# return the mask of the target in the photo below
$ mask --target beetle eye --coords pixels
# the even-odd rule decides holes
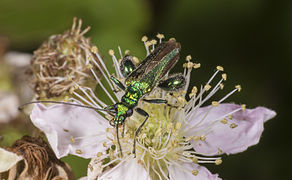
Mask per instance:
[[[128,118],[130,116],[133,114],[133,110],[131,109],[130,109],[126,112]]]

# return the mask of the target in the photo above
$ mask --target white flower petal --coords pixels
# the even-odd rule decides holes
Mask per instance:
[[[228,120],[228,124],[224,124],[220,122],[223,118],[221,119],[217,119],[224,115],[237,109],[241,107],[239,105],[231,104],[221,104],[217,107],[213,107],[206,117],[201,125],[195,128],[188,132],[189,137],[192,132],[198,132],[203,129],[207,129],[206,140],[202,141],[192,142],[196,151],[202,153],[210,155],[214,155],[218,154],[218,151],[226,154],[235,153],[241,152],[245,150],[250,146],[257,144],[263,131],[263,123],[272,118],[277,114],[273,111],[263,107],[258,107],[254,109],[247,109],[244,111],[241,110],[233,114],[231,119],[225,118]],[[190,120],[190,123],[194,125],[203,118],[205,114],[210,108],[210,106],[208,107],[200,108],[197,114],[202,114],[194,119]],[[230,127],[231,123],[238,126],[234,128]],[[214,126],[209,126],[217,120],[218,121]]]
[[[142,164],[138,163],[137,159],[131,159],[117,165],[117,166],[107,172],[105,172],[102,176],[97,179],[100,180],[131,180],[129,179],[138,180],[150,180],[150,178],[147,172],[143,166]]]
[[[7,171],[11,168],[21,160],[23,160],[22,156],[18,156],[18,155],[12,152],[10,152],[4,149],[0,148],[0,173]]]
[[[184,163],[180,166],[186,170],[182,170],[181,167],[176,166],[178,165],[170,165],[169,168],[169,172],[170,180],[179,180],[183,179],[190,180],[218,180],[222,179],[218,177],[218,174],[213,174],[206,168],[197,164],[189,163]],[[198,174],[197,175],[193,175],[191,171],[196,170]]]
[[[69,154],[73,154],[85,158],[90,158],[95,156],[97,152],[102,151],[106,148],[102,144],[107,141],[108,134],[105,129],[110,127],[109,123],[103,117],[93,110],[74,106],[64,105],[55,105],[47,107],[41,104],[36,104],[33,109],[32,113],[30,117],[34,125],[43,131],[46,135],[53,150],[58,158],[64,157]]]

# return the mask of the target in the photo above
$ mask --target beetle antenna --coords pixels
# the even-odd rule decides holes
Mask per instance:
[[[95,110],[99,111],[103,111],[112,112],[112,111],[100,108],[97,108],[89,106],[78,104],[70,103],[66,102],[52,101],[34,101],[30,102],[23,104],[18,107],[19,110],[22,111],[24,107],[31,104],[42,103],[51,103],[58,104],[69,105],[73,106],[82,107]]]

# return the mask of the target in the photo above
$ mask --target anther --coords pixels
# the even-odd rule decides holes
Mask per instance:
[[[150,41],[152,45],[153,45],[157,44],[157,40],[154,39]]]
[[[114,52],[111,48],[109,51],[109,55],[113,56],[114,54]]]
[[[172,41],[176,41],[176,39],[175,38],[171,38],[168,40]]]
[[[190,61],[192,59],[191,55],[187,55],[189,56],[186,56],[186,61]]]
[[[94,47],[91,47],[91,52],[96,54],[98,52],[98,48],[96,46],[92,46]]]
[[[201,141],[205,141],[206,140],[206,136],[205,135],[201,135],[200,138]]]
[[[207,83],[204,87],[204,88],[206,91],[210,90],[211,86],[208,84]]]
[[[125,50],[125,55],[129,55],[130,54],[130,50]]]
[[[222,164],[222,159],[216,159],[215,162],[216,165],[218,165]]]
[[[78,149],[77,148],[75,152],[78,154],[82,154],[83,153],[82,150]]]
[[[193,140],[196,141],[200,140],[200,137],[199,136],[195,136],[194,135]]]
[[[102,152],[98,152],[96,156],[99,157],[103,156],[102,155]]]
[[[141,42],[145,42],[149,39],[148,38],[147,36],[143,36],[141,40],[143,41]]]
[[[195,63],[193,66],[194,69],[197,69],[201,67],[201,64],[199,63]]]
[[[90,64],[86,64],[88,65],[86,66],[88,69],[92,69],[94,67]]]
[[[160,39],[164,39],[165,38],[163,34],[158,33],[156,37]]]
[[[187,68],[190,69],[194,67],[194,63],[190,62],[187,63]]]
[[[193,159],[192,157],[192,162],[196,164],[198,164],[198,160],[195,156]]]
[[[246,110],[246,106],[247,105],[243,104],[241,106],[242,111],[245,111]]]
[[[217,70],[222,71],[224,71],[224,68],[221,66],[217,66],[217,68],[216,66]]]
[[[199,170],[194,169],[193,171],[192,169],[192,174],[195,176],[197,176],[199,172],[197,171]]]
[[[222,73],[222,78],[225,82],[227,79],[227,74],[225,73],[223,75]]]
[[[218,155],[221,155],[223,152],[219,147],[218,150]]]
[[[236,85],[235,87],[238,91],[239,92],[240,92],[242,88],[241,87],[240,85]]]
[[[228,120],[226,119],[224,119],[220,121],[222,124],[227,124],[228,122]]]
[[[217,101],[212,101],[212,106],[215,107],[219,106],[219,102]]]
[[[220,83],[220,89],[222,90],[224,88],[224,84],[222,83]]]
[[[74,140],[73,136],[70,136],[70,141],[73,143],[75,143],[75,138]]]
[[[228,117],[231,121],[233,118],[233,116],[232,115],[228,115]]]
[[[232,129],[237,127],[238,125],[234,123],[232,123],[231,125],[230,123],[230,128],[232,128]]]

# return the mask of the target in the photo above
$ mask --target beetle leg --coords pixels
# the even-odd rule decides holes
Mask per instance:
[[[166,105],[171,107],[173,108],[177,108],[179,107],[169,104],[168,105],[168,101],[164,99],[141,99],[145,102],[155,104],[166,104]]]
[[[116,77],[112,76],[110,78],[118,87],[124,91],[125,91],[126,88],[125,87],[122,83],[122,82],[119,81]]]
[[[140,108],[136,108],[135,110],[141,115],[145,117],[145,119],[138,128],[135,133],[133,145],[133,153],[136,158],[136,139],[138,135],[141,130],[142,126],[143,127],[147,120],[149,116],[149,114],[147,112]]]

